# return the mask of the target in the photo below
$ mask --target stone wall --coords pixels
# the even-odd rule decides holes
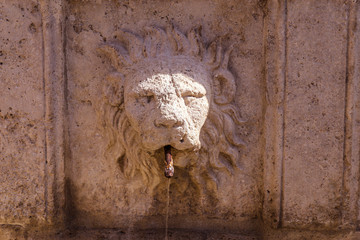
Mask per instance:
[[[157,239],[165,237],[164,230],[167,224],[169,239],[360,239],[356,230],[360,228],[359,196],[360,142],[359,30],[357,26],[360,8],[356,0],[267,1],[237,0],[230,1],[180,0],[125,1],[5,0],[0,2],[0,158],[0,239]],[[154,31],[168,37],[153,48],[157,52],[166,42],[176,41],[178,54],[187,57],[185,62],[173,64],[168,52],[161,62],[149,61],[150,70],[170,74],[163,69],[163,61],[180,74],[188,68],[198,74],[197,62],[180,49],[180,42],[190,42],[190,48],[197,45],[201,61],[205,59],[201,53],[212,53],[212,45],[223,48],[214,52],[214,58],[220,54],[226,65],[223,70],[233,77],[236,85],[225,85],[229,75],[219,73],[220,67],[204,70],[213,80],[207,96],[211,104],[200,138],[203,148],[198,151],[174,151],[175,176],[169,180],[163,177],[162,149],[135,158],[140,166],[125,176],[132,162],[128,162],[130,148],[123,145],[134,135],[144,136],[137,130],[126,135],[125,131],[133,126],[124,124],[118,129],[111,126],[123,108],[118,99],[124,86],[119,83],[130,77],[115,73],[125,68],[118,62],[119,53],[134,50],[122,35],[129,33],[144,41],[145,51],[155,36]],[[148,65],[143,63],[135,72],[146,72]],[[215,98],[216,94],[223,94],[228,103]],[[129,143],[142,150],[142,145],[135,141]],[[127,136],[117,142],[119,132]],[[222,112],[217,118],[212,115],[215,111]],[[110,46],[105,54],[101,49]],[[226,51],[230,53],[227,64]],[[155,161],[146,163],[147,158]]]

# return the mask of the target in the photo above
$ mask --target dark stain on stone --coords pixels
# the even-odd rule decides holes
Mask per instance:
[[[37,32],[37,31],[36,27],[34,23],[31,23],[28,28],[31,33],[33,33]]]

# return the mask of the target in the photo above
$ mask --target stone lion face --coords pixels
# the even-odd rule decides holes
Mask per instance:
[[[140,192],[144,191],[151,195],[161,182],[162,168],[160,164],[164,151],[163,147],[170,144],[174,149],[174,166],[179,169],[178,173],[182,180],[180,192],[188,191],[188,183],[193,184],[192,189],[200,194],[209,194],[216,198],[217,188],[224,175],[233,175],[241,156],[238,148],[245,145],[237,133],[237,126],[243,122],[236,107],[233,103],[236,91],[235,76],[227,69],[232,46],[224,50],[220,38],[206,45],[203,41],[200,32],[201,28],[193,28],[185,35],[173,27],[163,29],[155,27],[148,27],[139,35],[121,29],[115,33],[114,39],[99,47],[99,52],[108,58],[115,71],[107,76],[104,89],[103,103],[98,114],[103,118],[103,126],[108,134],[109,142],[105,155],[108,159],[117,162],[121,176],[133,193],[136,188]]]
[[[191,58],[174,58],[165,60],[153,60],[148,62],[137,68],[138,70],[129,75],[125,80],[124,85],[124,97],[125,113],[129,120],[131,125],[140,137],[142,143],[142,147],[148,150],[156,150],[166,145],[170,145],[179,150],[185,150],[189,149],[197,150],[201,148],[200,136],[200,132],[208,115],[211,99],[211,77],[205,67],[198,63],[194,64]]]

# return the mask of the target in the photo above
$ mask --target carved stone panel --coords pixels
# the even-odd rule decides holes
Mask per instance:
[[[255,3],[237,4],[229,2],[224,5],[202,1],[187,3],[182,1],[146,5],[138,9],[130,3],[121,5],[108,2],[96,5],[96,12],[93,4],[72,3],[67,22],[68,99],[70,143],[71,156],[67,163],[68,188],[71,195],[70,207],[73,223],[78,226],[97,227],[164,228],[165,216],[168,208],[170,227],[207,229],[216,226],[227,229],[248,230],[255,227],[261,206],[261,168],[260,161],[261,93],[262,45],[261,10]],[[175,171],[171,180],[164,177],[164,146],[171,145]],[[178,14],[173,7],[191,9]],[[169,183],[169,206],[167,200]]]
[[[13,0],[0,2],[0,239],[159,239],[164,236],[177,239],[359,239],[360,215],[359,177],[360,169],[360,100],[359,1],[311,0],[306,1],[274,0],[234,0],[222,1],[200,0],[124,0],[120,1],[48,0]]]
[[[44,97],[42,59],[42,49],[37,47],[42,45],[40,5],[35,1],[13,1],[5,3],[1,1],[0,7],[0,109],[0,224],[16,224],[20,225],[44,220],[46,216],[47,194],[45,169],[46,165],[45,158],[46,154],[45,139],[44,108],[45,108]]]
[[[341,224],[343,194],[344,134],[344,119],[346,95],[346,45],[347,27],[346,6],[339,2],[313,1],[313,4],[304,6],[295,2],[288,3],[288,25],[287,42],[288,46],[287,65],[286,101],[284,137],[284,177],[283,222],[285,226],[296,226],[303,227],[308,225],[317,224],[322,227],[329,227]],[[333,20],[327,22],[328,17]],[[317,71],[308,71],[313,68]],[[322,32],[320,37],[318,31]],[[302,10],[298,11],[301,5]]]

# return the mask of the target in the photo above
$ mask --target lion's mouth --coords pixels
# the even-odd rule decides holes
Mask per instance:
[[[174,176],[175,172],[175,167],[180,168],[186,168],[194,157],[199,152],[194,148],[184,150],[178,149],[172,145],[168,144],[156,150],[154,154],[159,161],[160,159],[159,164],[161,162],[165,168],[165,177],[170,178]]]
[[[149,151],[154,151],[163,150],[164,146],[169,145],[173,148],[179,151],[195,151],[201,149],[201,144],[199,140],[199,136],[195,133],[193,134],[189,134],[180,132],[173,130],[175,131],[155,132],[147,132],[140,134],[143,147],[144,148]]]

